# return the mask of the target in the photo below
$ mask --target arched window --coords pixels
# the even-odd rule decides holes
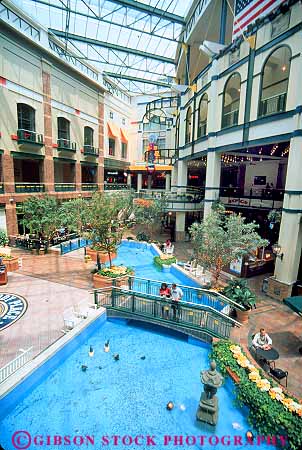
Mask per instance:
[[[208,95],[205,93],[202,97],[199,104],[198,113],[198,121],[197,134],[197,138],[199,138],[206,135],[207,129],[207,124],[208,104]]]
[[[240,99],[241,79],[239,73],[234,73],[229,78],[225,85],[223,97],[222,123],[222,128],[234,126],[238,124],[239,110]]]
[[[30,106],[26,104],[20,103],[17,104],[18,127],[19,130],[23,130],[35,132],[35,109]]]
[[[58,135],[58,140],[70,141],[70,121],[63,117],[58,117],[57,121]]]
[[[84,129],[84,146],[89,146],[93,147],[93,143],[94,131],[91,127],[85,126]]]
[[[187,111],[186,117],[185,132],[185,142],[186,144],[190,142],[191,142],[192,134],[192,109],[190,106]]]
[[[259,104],[259,117],[265,116],[285,111],[286,109],[286,102],[290,70],[291,50],[286,46],[280,47],[271,54],[266,61],[263,67],[261,85],[261,92]]]

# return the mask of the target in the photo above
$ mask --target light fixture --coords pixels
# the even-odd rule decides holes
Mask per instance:
[[[281,69],[284,73],[285,72],[287,68],[286,65],[283,65]]]
[[[282,251],[282,247],[277,243],[272,246],[273,255],[274,254],[277,258],[278,256],[281,260],[282,262],[284,255]]]
[[[14,203],[14,198],[10,198],[9,201],[10,203]]]

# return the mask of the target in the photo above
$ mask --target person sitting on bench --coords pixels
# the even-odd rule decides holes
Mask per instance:
[[[259,332],[255,334],[252,343],[255,349],[259,348],[265,350],[270,350],[272,347],[272,340],[266,332],[264,328],[261,328]]]

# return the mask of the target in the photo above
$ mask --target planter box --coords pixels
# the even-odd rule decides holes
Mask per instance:
[[[109,261],[109,257],[108,254],[103,252],[94,250],[88,247],[86,249],[86,255],[89,256],[90,256],[91,260],[96,263],[97,261],[97,255],[99,255],[99,262],[103,264]],[[111,255],[111,259],[117,258],[116,257],[116,253],[114,253]]]
[[[93,284],[94,288],[98,288],[111,287],[114,283],[116,287],[119,287],[127,285],[128,288],[128,279],[129,275],[125,275],[117,278],[113,278],[101,275],[100,275],[96,273],[96,274],[93,275]]]
[[[16,257],[11,258],[13,259],[7,259],[3,258],[3,265],[4,263],[6,267],[8,272],[10,272],[15,271],[19,269],[19,264],[18,259],[20,258]]]
[[[249,319],[249,310],[241,311],[243,310],[236,309],[236,313],[238,321],[242,323],[243,324],[247,324]]]

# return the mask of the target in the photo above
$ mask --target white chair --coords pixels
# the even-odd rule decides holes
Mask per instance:
[[[198,265],[197,265],[195,273],[195,276],[198,278],[203,276],[204,274],[204,268],[202,266]]]
[[[68,308],[70,309],[65,310],[63,314],[64,326],[66,330],[71,330],[82,321],[82,319],[74,314],[74,309],[72,308]]]
[[[173,255],[174,251],[174,245],[170,246],[172,247],[166,247],[165,252],[167,255]]]
[[[88,317],[89,313],[89,304],[88,306],[86,302],[80,302],[80,303],[75,306],[74,305],[73,311],[75,316],[79,318],[85,319]]]

